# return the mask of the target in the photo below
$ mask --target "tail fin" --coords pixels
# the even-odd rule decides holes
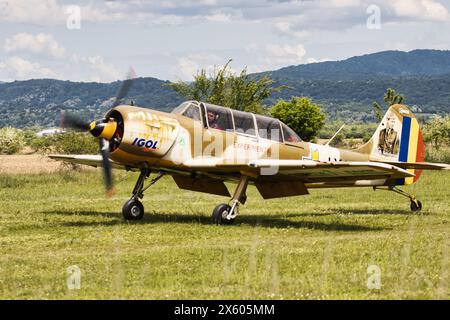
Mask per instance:
[[[358,152],[370,155],[370,160],[382,161],[419,162],[423,162],[425,155],[425,147],[422,138],[422,133],[417,120],[413,113],[404,105],[397,104],[390,107],[384,116],[380,124],[372,137],[367,143],[356,150]],[[400,179],[395,184],[414,184],[420,177],[422,170],[408,169],[408,171],[415,173],[415,177]]]

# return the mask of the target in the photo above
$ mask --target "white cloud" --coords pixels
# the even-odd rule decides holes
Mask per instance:
[[[117,68],[113,64],[106,62],[102,56],[97,55],[88,57],[80,57],[77,62],[68,63],[64,60],[55,60],[48,63],[50,66],[45,66],[37,62],[32,61],[16,56],[9,57],[0,62],[0,81],[21,80],[44,78],[51,78],[64,80],[81,81],[110,82],[118,80],[123,78],[124,74]],[[53,71],[58,69],[58,72]]]
[[[304,30],[294,30],[294,24],[290,22],[286,21],[277,21],[279,22],[275,22],[273,26],[276,33],[283,35],[292,37],[297,38],[303,38],[308,35],[308,31]]]
[[[290,45],[286,44],[282,45],[274,44],[265,44],[265,51],[272,57],[280,58],[285,59],[296,62],[301,62],[306,53],[305,47],[301,44],[295,45]]]
[[[243,66],[242,60],[248,63],[249,72],[278,69],[287,65],[319,61],[312,57],[342,58],[357,54],[392,48],[441,47],[448,48],[449,0],[270,0],[194,0],[180,1],[172,0],[152,1],[148,0],[80,1],[82,31],[60,32],[65,37],[57,40],[49,32],[51,26],[66,27],[67,13],[67,4],[77,2],[65,0],[0,0],[0,23],[8,39],[0,45],[7,54],[0,72],[0,79],[5,73],[6,58],[13,56],[38,65],[35,69],[38,75],[40,69],[56,70],[67,79],[111,81],[121,78],[124,74],[116,68],[132,56],[138,56],[133,62],[150,75],[162,78],[190,80],[199,69],[206,68],[211,74],[216,66],[224,65],[230,56],[235,59],[236,67]],[[367,15],[366,10],[371,3],[380,6],[382,29],[373,33],[366,28]],[[97,41],[101,36],[119,29],[131,34],[123,41],[125,45],[114,48],[108,43]],[[8,30],[28,30],[40,30],[41,34],[26,33],[11,35]],[[72,47],[68,41],[80,41],[78,52],[69,52]],[[157,67],[149,63],[149,56],[160,59]],[[247,51],[242,49],[245,44],[255,41],[253,45],[248,46]],[[398,42],[404,33],[408,38]],[[198,51],[202,53],[181,54]],[[137,48],[132,53],[128,48]],[[94,50],[101,45],[99,52]]]
[[[12,1],[4,0],[0,0],[0,8],[4,11],[0,15],[0,21],[12,22],[39,25],[44,26],[65,25],[72,12],[68,9],[75,4],[70,4],[64,5],[56,0],[16,0]],[[81,20],[90,22],[109,21],[118,21],[123,20],[127,17],[119,11],[125,7],[119,6],[105,5],[105,3],[97,3],[91,0],[88,4],[78,5],[81,10]]]
[[[361,0],[330,0],[329,3],[330,6],[342,8],[349,7],[361,6]]]
[[[253,64],[249,65],[249,72],[257,72],[277,69],[289,65],[296,65],[306,62],[306,50],[303,44],[296,44],[292,45],[288,44],[280,44],[270,43],[262,45],[255,43],[251,43],[246,49],[246,51],[254,56]]]
[[[66,57],[66,50],[55,40],[51,34],[47,34],[41,33],[34,35],[27,33],[19,33],[10,38],[5,39],[4,49],[6,53],[28,52],[41,55],[50,56],[58,59]]]
[[[187,55],[178,59],[177,63],[172,69],[171,67],[172,78],[176,80],[181,80],[186,81],[193,80],[193,76],[195,76],[202,68],[206,71],[208,75],[213,75],[217,69],[223,66],[228,60],[213,54],[201,53],[191,53]],[[234,73],[237,71],[230,67],[229,71]]]
[[[232,13],[228,13],[220,10],[213,12],[205,18],[209,21],[216,22],[228,22],[232,20],[233,20],[234,17]]]
[[[222,22],[237,21],[257,21],[273,24],[275,32],[296,37],[302,36],[302,31],[318,29],[332,30],[337,28],[347,29],[357,25],[364,24],[367,17],[365,11],[368,6],[374,4],[379,6],[383,12],[383,20],[387,22],[404,21],[421,21],[425,20],[438,21],[449,21],[449,15],[448,8],[438,0],[321,0],[307,1],[301,0],[285,1],[263,0],[227,0],[147,1],[141,0],[127,1],[123,0],[109,1],[102,1],[87,0],[80,5],[82,23],[87,22],[120,21],[148,25],[176,25],[198,23],[203,23],[207,21]],[[70,6],[55,0],[16,0],[12,1],[0,0],[0,7],[5,6],[4,14],[0,14],[0,21],[6,21],[40,25],[65,25],[69,14],[66,9]]]
[[[179,59],[176,67],[172,71],[176,77],[178,77],[182,80],[192,80],[192,77],[196,74],[200,67],[198,63],[188,57],[183,57]]]
[[[294,4],[286,5],[286,10],[274,10],[274,15],[266,19],[272,24],[275,33],[295,38],[301,38],[310,34],[310,31],[328,31],[347,30],[359,26],[364,26],[369,16],[365,11],[371,4],[380,7],[382,23],[389,24],[389,23],[406,24],[410,22],[432,21],[437,23],[450,22],[450,15],[448,7],[437,0],[333,0],[331,1],[320,1],[304,2],[299,2],[295,8]]]
[[[122,75],[118,69],[114,65],[106,63],[103,57],[96,55],[82,60],[87,61],[90,70],[93,72],[90,78],[91,81],[102,82],[107,82],[115,80],[120,79]]]
[[[441,3],[434,0],[419,0],[415,1],[401,0],[395,0],[390,3],[395,13],[399,17],[405,17],[420,20],[443,21],[450,21],[450,15],[448,9],[443,5]]]
[[[2,9],[3,13],[0,17],[0,21],[4,21],[24,23],[44,25],[51,25],[65,20],[65,12],[63,7],[57,4],[56,0],[49,0],[45,1],[35,0],[16,0],[14,1],[0,0],[0,6]]]
[[[10,79],[21,80],[33,78],[52,78],[56,77],[56,73],[52,70],[48,68],[44,67],[37,63],[34,63],[16,56],[13,56],[0,63],[0,71],[3,79]]]
[[[69,52],[60,44],[56,40],[51,34],[41,33],[35,35],[27,33],[20,33],[4,40],[4,51],[8,54],[12,55],[1,63],[0,74],[0,78],[5,79],[18,79],[41,78],[49,77],[75,80],[105,82],[115,81],[121,78],[122,74],[113,64],[106,62],[104,58],[97,54],[83,57],[76,53]],[[47,66],[42,66],[41,63],[31,61],[37,59],[44,61]],[[51,70],[58,70],[62,77]],[[18,56],[18,54],[24,54],[28,58]],[[44,56],[45,60],[41,60]],[[27,60],[29,58],[33,60]]]

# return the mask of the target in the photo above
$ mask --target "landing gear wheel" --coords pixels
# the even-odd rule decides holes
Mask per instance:
[[[144,209],[143,205],[139,200],[135,199],[129,199],[124,205],[122,211],[123,217],[127,220],[139,220],[143,218],[144,214]]]
[[[225,204],[220,204],[214,208],[212,215],[213,221],[216,224],[225,225],[229,225],[233,223],[234,219],[229,220],[226,217],[232,208],[229,205]]]
[[[419,201],[418,200],[414,201],[412,199],[410,207],[411,211],[416,212],[421,211],[422,207],[422,203]]]

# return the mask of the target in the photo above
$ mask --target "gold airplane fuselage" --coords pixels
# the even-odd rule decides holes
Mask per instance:
[[[211,128],[198,121],[176,113],[168,113],[141,107],[121,105],[108,112],[107,117],[120,118],[119,124],[122,128],[120,142],[112,145],[110,158],[114,161],[130,167],[141,167],[162,168],[166,170],[179,172],[186,171],[206,171],[210,174],[215,173],[223,177],[244,173],[257,179],[257,171],[248,167],[249,162],[257,159],[312,160],[323,162],[356,161],[369,161],[369,155],[307,142],[279,142],[263,138],[258,135],[250,135],[232,131],[227,131]]]

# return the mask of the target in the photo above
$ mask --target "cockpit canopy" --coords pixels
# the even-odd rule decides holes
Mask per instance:
[[[236,110],[211,104],[195,101],[185,101],[172,111],[172,113],[180,114],[195,120],[201,122],[205,128],[209,128],[236,133],[252,137],[257,137],[279,142],[289,142],[293,143],[301,141],[300,137],[290,128],[279,120],[274,118]]]

